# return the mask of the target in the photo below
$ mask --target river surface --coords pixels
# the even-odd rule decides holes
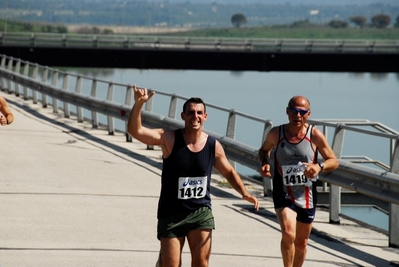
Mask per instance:
[[[365,119],[375,122],[379,122],[398,132],[399,128],[399,73],[378,74],[374,73],[282,72],[261,72],[247,71],[243,72],[223,71],[163,70],[115,69],[102,69],[62,68],[66,71],[99,79],[125,84],[135,84],[140,87],[144,87],[163,92],[172,93],[185,97],[199,96],[207,103],[235,110],[272,121],[274,126],[287,122],[285,111],[288,101],[293,95],[304,95],[311,101],[311,119]],[[364,155],[370,158],[381,161],[389,166],[389,140],[352,133],[346,133],[342,155]],[[343,213],[353,214],[369,224],[387,230],[388,226],[386,214],[371,208],[360,208],[343,207]],[[238,121],[236,139],[258,149],[261,145],[262,125],[254,126],[247,122]],[[208,118],[204,128],[224,135],[226,131],[227,115],[216,114],[212,109],[208,109]],[[154,95],[154,104],[163,115],[167,117],[168,100],[158,95]],[[237,164],[237,170],[248,175],[256,175],[255,171]],[[120,102],[124,103],[124,91],[115,94],[115,98],[120,98]],[[180,103],[179,112],[183,103]]]
[[[372,73],[363,73],[263,72],[247,71],[243,72],[221,71],[163,70],[115,69],[88,69],[74,68],[65,70],[69,72],[128,85],[133,84],[158,91],[177,94],[185,97],[198,96],[208,103],[235,110],[254,116],[271,120],[275,126],[287,122],[285,111],[288,101],[293,95],[304,95],[311,101],[311,119],[365,119],[375,122],[379,122],[398,132],[399,128],[399,74],[395,73],[376,74]],[[389,141],[385,139],[367,136],[346,131],[342,155],[353,156],[364,155],[389,165]],[[235,139],[258,149],[262,142],[262,135],[263,125],[243,120],[238,120]],[[220,113],[208,108],[208,119],[204,127],[210,131],[225,135],[227,124],[227,113]],[[167,117],[170,98],[159,95],[154,95],[154,111]],[[125,89],[115,91],[115,100],[124,103]],[[330,142],[333,134],[333,129],[327,134]],[[179,113],[183,103],[181,101],[178,108]]]

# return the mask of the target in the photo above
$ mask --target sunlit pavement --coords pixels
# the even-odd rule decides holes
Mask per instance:
[[[43,108],[38,104],[1,92],[8,102],[15,116],[15,123],[0,128],[2,143],[0,189],[0,243],[0,266],[52,266],[100,266],[154,266],[158,255],[159,243],[156,237],[156,208],[160,189],[161,155],[159,148],[152,150],[135,140],[128,144],[123,133],[109,135],[106,129],[93,129],[88,122],[78,123],[75,117],[64,118],[62,112],[54,114],[51,107]],[[210,266],[274,266],[282,266],[280,251],[280,232],[270,197],[264,197],[261,185],[245,181],[248,190],[259,197],[261,204],[260,212],[255,212],[250,204],[240,199],[239,195],[227,185],[224,179],[216,174],[212,177],[212,195],[216,229],[213,234],[213,244]],[[313,231],[310,237],[305,267],[336,266],[371,266],[386,267],[399,266],[399,249],[387,248],[388,236],[341,217],[341,225],[329,224],[328,210],[318,209]],[[188,245],[183,250],[183,266],[191,266]]]

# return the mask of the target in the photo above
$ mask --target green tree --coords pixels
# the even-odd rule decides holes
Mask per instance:
[[[103,33],[106,34],[113,34],[114,33],[112,29],[109,29],[107,28],[103,30]]]
[[[241,26],[246,24],[247,22],[246,18],[243,14],[239,13],[234,14],[231,18],[231,22],[235,28],[236,27],[239,28]]]
[[[30,23],[21,23],[22,29],[24,31],[32,31],[33,29],[33,25]]]
[[[391,19],[389,15],[379,14],[375,15],[374,15],[371,20],[373,26],[377,28],[387,28],[390,23]]]
[[[41,27],[41,31],[44,32],[50,33],[54,31],[54,26],[49,24],[48,24],[46,25],[45,25]]]
[[[396,18],[396,23],[394,25],[395,28],[399,28],[399,14]]]
[[[294,28],[305,28],[310,26],[310,24],[309,20],[301,20],[297,21],[294,21],[290,26]]]
[[[348,22],[340,20],[333,20],[329,22],[328,25],[333,28],[347,28],[348,26]]]
[[[367,18],[363,16],[354,16],[349,18],[350,22],[351,22],[356,25],[360,27],[361,28],[363,28],[367,20]]]
[[[58,25],[60,26],[57,26],[57,32],[60,33],[67,33],[68,31],[67,27],[62,25]]]

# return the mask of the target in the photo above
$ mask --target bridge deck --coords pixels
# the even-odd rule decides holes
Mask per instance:
[[[257,71],[266,72],[270,71],[331,72],[399,72],[399,53],[360,53],[322,52],[306,53],[302,52],[228,51],[205,50],[193,51],[182,49],[173,49],[175,50],[146,48],[129,49],[111,48],[39,47],[4,45],[0,47],[1,54],[52,67],[60,66],[69,67],[86,67],[152,69],[173,69],[241,71]]]
[[[53,114],[51,108],[44,109],[18,97],[0,92],[8,100],[15,116],[15,121],[12,125],[0,128],[3,141],[1,186],[0,227],[1,244],[0,249],[0,266],[98,266],[154,266],[159,247],[156,237],[156,209],[160,187],[160,150],[148,151],[140,142],[126,143],[123,134],[108,135],[106,130],[92,129],[90,124],[76,122],[76,120],[63,118],[62,114]],[[262,197],[263,189],[259,185],[246,182],[247,188],[261,199],[261,210],[257,213],[231,189],[223,185],[223,179],[215,174],[212,180],[212,193],[214,214],[216,218],[211,266],[282,266],[279,248],[280,232],[272,206],[271,199]],[[341,225],[328,224],[328,211],[319,209],[309,243],[308,255],[305,266],[373,266],[386,267],[399,266],[399,250],[387,247],[389,239],[386,235],[360,225],[352,221],[341,218]],[[184,250],[183,266],[190,266],[189,254],[187,246]]]

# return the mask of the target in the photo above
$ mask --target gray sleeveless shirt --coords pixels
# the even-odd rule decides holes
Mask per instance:
[[[313,126],[309,125],[307,132],[303,139],[297,143],[290,143],[286,138],[284,132],[284,125],[280,126],[279,140],[274,153],[275,161],[275,172],[273,182],[273,198],[284,198],[291,201],[299,207],[306,209],[310,209],[316,206],[317,194],[316,187],[316,183],[308,179],[298,167],[298,162],[302,162],[313,163],[317,162],[317,151],[313,150],[311,139],[311,135]]]

